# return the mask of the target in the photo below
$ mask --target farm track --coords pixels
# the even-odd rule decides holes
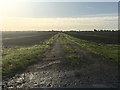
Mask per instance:
[[[15,75],[14,77],[8,80],[3,82],[3,83],[5,86],[6,87],[2,90],[13,89],[11,90],[16,90],[16,88],[24,88],[41,87],[83,87],[81,88],[88,87],[97,87],[102,88],[113,87],[117,87],[118,83],[118,68],[117,63],[115,63],[110,60],[103,57],[87,51],[81,48],[76,44],[70,40],[66,39],[63,34],[60,34],[58,38],[53,44],[50,48],[45,54],[45,56],[42,61],[41,61],[34,65],[30,66],[26,69],[24,73]],[[80,56],[79,60],[78,58],[77,61],[78,63],[74,62],[72,63],[76,65],[73,65],[70,63],[75,59],[67,59],[65,56],[68,54],[76,54]],[[74,51],[65,50],[64,45],[68,46]]]

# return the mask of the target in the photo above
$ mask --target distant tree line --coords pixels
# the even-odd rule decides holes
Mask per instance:
[[[99,30],[95,29],[93,30],[96,32],[111,32],[120,31],[120,30],[107,30],[99,29],[101,30],[97,29]]]
[[[118,32],[119,31],[120,33],[120,30],[112,30],[108,29],[110,30],[106,29],[96,29],[92,30],[86,30],[88,31],[84,30],[69,30],[68,32]],[[54,32],[59,32],[57,31],[62,32],[66,32],[68,31],[62,30],[48,30]]]

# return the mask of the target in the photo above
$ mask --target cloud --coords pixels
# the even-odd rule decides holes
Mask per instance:
[[[3,22],[1,22],[1,27],[3,31],[7,31],[10,30],[8,31],[24,30],[49,30],[53,29],[58,30],[58,29],[67,30],[75,29],[76,30],[91,30],[91,29],[93,30],[94,28],[99,29],[117,29],[118,27],[118,17],[116,16],[106,16],[104,17],[89,17],[73,18],[26,18],[12,17],[8,17],[3,20]]]

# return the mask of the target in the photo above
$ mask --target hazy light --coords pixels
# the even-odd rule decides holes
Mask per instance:
[[[38,6],[37,7],[35,3],[33,6],[33,3],[20,3],[29,0],[0,0],[0,30],[6,31],[10,31],[27,30],[63,30],[93,30],[94,28],[99,29],[117,29],[118,27],[118,18],[116,14],[116,13],[113,12],[113,14],[107,13],[95,13],[99,15],[92,14],[94,15],[92,16],[89,14],[83,15],[85,17],[79,17],[71,18],[65,17],[66,18],[61,17],[64,16],[66,13],[64,10],[58,7],[58,13],[60,9],[61,10],[60,15],[59,14],[55,16],[59,16],[60,16],[60,18],[53,17],[53,18],[49,18],[50,16],[52,17],[52,14],[54,17],[54,11],[53,9],[49,9],[50,6],[48,5],[56,5],[54,4],[48,4],[50,3],[43,5],[45,4],[38,4]],[[41,15],[48,17],[48,18],[40,18]],[[67,15],[71,15],[72,14],[68,12]],[[77,16],[81,15],[80,13],[77,13]],[[69,8],[69,4],[67,7],[67,11]],[[91,8],[92,7],[86,7],[88,8],[87,10]],[[64,11],[62,16],[61,15],[62,11]],[[64,5],[66,6],[65,3]],[[56,8],[55,10],[57,10]],[[74,9],[73,10],[74,12]],[[33,17],[35,18],[32,18]]]
[[[21,30],[61,30],[59,29],[64,30],[73,30],[71,29],[78,30],[87,30],[91,29],[90,30],[95,28],[102,29],[116,29],[118,28],[117,21],[118,17],[114,16],[115,17],[94,17],[72,18],[18,18],[13,17],[5,18],[7,19],[3,22],[2,27],[4,31],[8,31]]]

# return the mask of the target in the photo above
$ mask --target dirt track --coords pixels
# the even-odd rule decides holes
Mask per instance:
[[[42,87],[78,87],[80,88],[89,87],[87,88],[92,87],[92,88],[97,87],[101,88],[102,87],[106,88],[109,87],[117,87],[118,81],[118,68],[117,63],[115,63],[110,60],[103,57],[87,51],[81,48],[76,44],[69,40],[67,40],[61,35],[53,44],[45,54],[45,57],[36,64],[28,67],[23,74],[18,74],[9,80],[2,82],[5,84],[5,88],[13,89],[18,88],[23,88]],[[81,58],[77,59],[77,64],[75,64],[76,62],[71,64],[72,60],[65,57],[66,54],[76,54],[80,56],[80,57]],[[68,51],[64,49],[64,45],[68,45],[74,51]],[[61,43],[60,40],[64,41],[64,43]]]

